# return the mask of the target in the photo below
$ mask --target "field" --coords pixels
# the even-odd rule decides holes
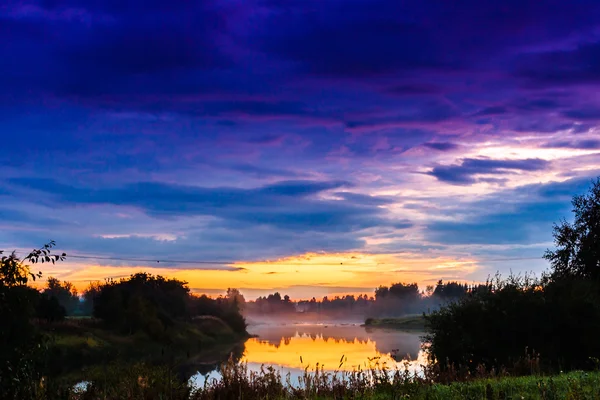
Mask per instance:
[[[445,399],[449,400],[456,399],[600,399],[600,373],[572,372],[567,374],[549,377],[542,377],[534,376],[476,380],[468,383],[455,383],[448,385],[434,385],[426,387],[409,397],[412,399]],[[384,396],[373,396],[374,399],[387,398]]]
[[[422,315],[409,315],[407,316],[391,318],[368,318],[365,322],[365,327],[383,328],[387,328],[403,330],[413,330],[424,331],[426,327],[426,322]]]

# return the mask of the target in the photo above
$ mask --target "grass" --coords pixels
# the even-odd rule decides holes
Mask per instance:
[[[409,315],[407,316],[391,318],[368,318],[365,322],[365,326],[369,327],[380,328],[388,328],[402,330],[413,330],[424,331],[426,328],[426,321],[422,315]]]
[[[600,399],[600,373],[572,372],[570,373],[547,377],[532,376],[520,377],[510,377],[495,379],[482,379],[464,383],[455,383],[448,385],[435,384],[420,391],[417,396],[410,396],[414,399],[524,399]]]
[[[104,399],[109,400],[125,399],[140,400],[152,399],[187,400],[237,399],[256,400],[263,399],[282,400],[286,399],[321,400],[352,399],[375,400],[391,399],[436,400],[482,399],[489,400],[551,400],[565,399],[580,400],[600,398],[600,372],[584,372],[578,371],[551,376],[497,377],[463,377],[466,381],[447,384],[434,383],[428,375],[417,377],[404,371],[390,370],[377,366],[365,371],[329,373],[322,370],[306,371],[297,383],[290,382],[289,376],[283,376],[272,367],[263,367],[260,372],[249,372],[245,365],[231,362],[220,367],[222,379],[209,382],[205,387],[193,388],[165,366],[151,367],[140,364],[126,367],[112,366],[104,370],[104,375],[91,381],[86,392],[62,392],[62,398],[72,400]],[[50,395],[43,400],[55,400]]]
[[[105,329],[98,321],[91,319],[70,319],[54,323],[40,323],[40,326],[50,339],[49,344],[49,361],[51,370],[66,381],[79,381],[90,371],[112,362],[119,361],[130,363],[149,362],[154,363],[168,360],[170,364],[184,363],[193,357],[200,360],[205,353],[212,358],[215,351],[229,355],[228,351],[247,337],[235,333],[226,323],[215,317],[200,318],[188,323],[180,323],[168,329],[165,340],[158,341],[141,332],[130,335]]]

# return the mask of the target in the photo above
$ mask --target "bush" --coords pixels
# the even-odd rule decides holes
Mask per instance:
[[[512,367],[524,357],[539,354],[543,366],[550,369],[562,369],[593,368],[590,357],[600,357],[600,344],[597,339],[600,335],[600,292],[597,286],[588,281],[570,281],[564,282],[551,282],[544,286],[520,284],[513,282],[472,294],[458,303],[452,303],[426,316],[429,325],[430,357],[442,365],[449,363],[473,369],[482,364],[489,368]]]
[[[42,293],[39,298],[36,308],[36,317],[51,322],[61,321],[65,319],[66,313],[65,308],[61,305],[56,297],[50,296],[46,293]]]

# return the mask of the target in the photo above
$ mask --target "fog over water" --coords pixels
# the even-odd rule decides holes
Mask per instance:
[[[364,369],[377,362],[390,368],[402,368],[408,367],[410,371],[418,372],[421,365],[426,363],[426,356],[422,348],[421,332],[407,332],[395,330],[367,328],[357,321],[307,321],[297,320],[284,322],[280,319],[252,320],[248,330],[254,337],[247,339],[240,362],[246,363],[250,371],[259,371],[262,366],[272,365],[283,375],[290,374],[291,382],[296,383],[307,367],[309,371],[314,370],[317,364],[326,371],[351,371],[359,368]],[[215,370],[195,374],[191,378],[195,385],[203,385],[206,380],[219,379],[219,373]]]

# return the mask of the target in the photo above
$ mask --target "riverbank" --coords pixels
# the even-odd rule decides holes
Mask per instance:
[[[141,331],[134,334],[128,334],[104,328],[100,321],[89,318],[68,319],[60,322],[39,324],[39,327],[48,339],[49,363],[54,375],[68,378],[79,379],[83,370],[92,370],[99,366],[115,362],[147,362],[152,363],[167,362],[171,365],[201,360],[206,357],[211,360],[220,358],[216,355],[222,355],[226,359],[236,346],[240,346],[249,336],[247,332],[241,333],[234,332],[228,325],[219,318],[209,316],[199,317],[188,323],[177,323],[161,333],[160,337],[152,337]]]
[[[422,315],[409,315],[409,316],[386,318],[366,318],[364,325],[365,327],[378,328],[385,328],[403,330],[410,330],[425,331],[427,327],[427,323],[425,319]]]
[[[304,387],[291,391],[272,383],[263,386],[250,384],[246,389],[242,389],[245,399],[260,399],[264,398],[285,399],[313,399],[330,400],[342,398],[361,398],[367,400],[402,399],[421,400],[455,400],[478,399],[494,400],[515,399],[541,400],[556,399],[600,399],[600,372],[584,372],[578,371],[552,376],[532,376],[477,379],[466,382],[456,382],[449,384],[433,384],[417,379],[393,379],[391,383],[379,380],[375,384],[349,380],[333,382],[325,382],[317,376],[306,376]],[[235,398],[234,393],[240,386],[245,386],[245,382],[232,381],[210,386],[193,394],[191,398],[195,400],[207,400],[217,398]]]
[[[422,400],[511,399],[545,400],[550,399],[600,399],[600,372],[583,372],[579,371],[551,376],[532,376],[474,379],[467,382],[456,382],[448,384],[433,384],[426,380],[409,378],[404,376],[394,377],[389,380],[369,380],[364,373],[346,374],[346,378],[360,378],[359,380],[345,379],[331,379],[330,375],[326,376],[309,372],[302,377],[300,386],[292,388],[286,384],[284,379],[273,370],[267,369],[251,377],[244,368],[239,366],[223,370],[223,380],[211,382],[201,388],[192,388],[188,383],[176,380],[175,376],[163,367],[153,368],[135,366],[126,370],[116,369],[98,381],[90,382],[87,393],[72,393],[66,398],[73,400],[93,399],[97,398],[126,399],[167,398],[173,400],[190,400],[237,399],[243,393],[243,399],[254,400],[267,398],[274,399],[319,399],[324,400],[344,398],[359,398],[367,400],[402,399]]]

